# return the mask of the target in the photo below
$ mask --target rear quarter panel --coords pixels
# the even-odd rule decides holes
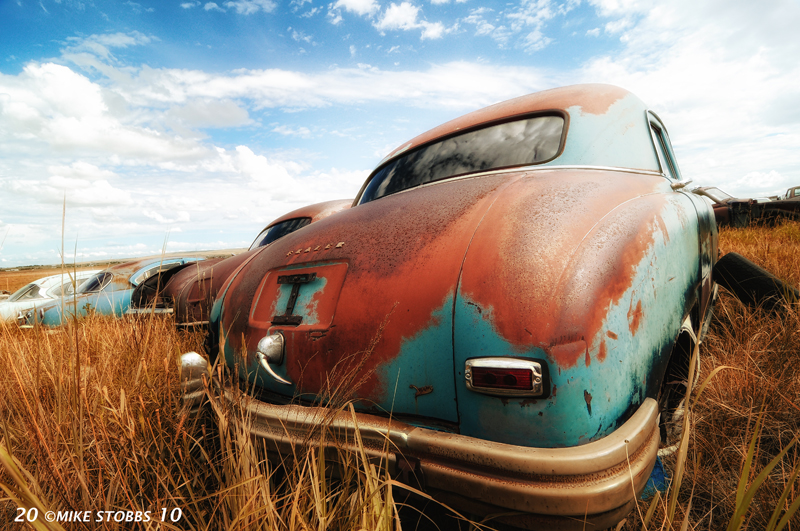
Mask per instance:
[[[551,198],[560,202],[543,208],[541,199],[521,189],[510,195],[502,209],[497,203],[487,215],[475,235],[464,264],[455,307],[455,361],[461,433],[506,443],[540,447],[560,447],[584,444],[610,434],[636,410],[646,397],[657,397],[670,352],[682,322],[694,304],[700,282],[698,220],[690,198],[672,191],[666,178],[649,175],[638,176],[638,190],[627,177],[615,186],[616,174],[597,172],[596,185],[610,190],[629,197],[601,219],[592,218],[592,201],[570,203],[568,197]],[[546,360],[551,378],[549,398],[541,399],[512,399],[487,396],[467,390],[464,381],[464,361],[473,356],[511,356]],[[540,209],[548,213],[547,219],[533,220]],[[531,190],[541,191],[541,185],[531,185]]]

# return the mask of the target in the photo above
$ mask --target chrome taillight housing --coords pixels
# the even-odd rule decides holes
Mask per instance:
[[[472,391],[489,395],[523,397],[544,397],[548,394],[549,386],[547,382],[547,368],[544,362],[524,359],[501,357],[485,357],[465,360],[465,377],[467,388]]]

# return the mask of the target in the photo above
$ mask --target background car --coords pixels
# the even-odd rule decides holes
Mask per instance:
[[[85,316],[89,311],[105,315],[123,316],[130,304],[131,296],[135,287],[159,272],[188,263],[204,260],[198,257],[177,257],[175,258],[147,258],[116,265],[95,274],[87,279],[78,289],[75,296],[65,299],[64,304],[52,302],[28,311],[25,317],[25,325],[43,324],[49,326],[57,326],[63,324],[65,319],[74,316]],[[62,316],[62,306],[66,314]]]
[[[781,197],[781,199],[795,199],[800,200],[800,186],[796,186],[788,189]]]
[[[718,226],[746,227],[753,223],[773,223],[780,219],[800,219],[800,199],[788,199],[790,188],[784,196],[778,197],[735,198],[716,187],[699,187],[692,190],[694,193],[706,197],[712,201],[715,216]]]
[[[227,258],[217,258],[173,268],[153,276],[140,284],[134,291],[128,313],[174,313],[177,326],[207,326],[209,312],[219,288],[233,271],[254,254],[254,251],[310,224],[347,209],[351,206],[353,199],[329,201],[303,207],[288,213],[271,222],[259,234],[246,252]]]
[[[67,274],[59,274],[38,279],[24,286],[12,294],[4,301],[0,302],[0,320],[23,320],[28,310],[37,306],[39,307],[59,299],[64,296],[72,296],[75,286],[79,286],[88,278],[97,273],[100,270],[92,270],[88,271],[72,271]]]
[[[291,234],[256,252],[224,283],[212,310],[209,334],[210,358],[218,356],[253,395],[246,405],[252,433],[277,452],[290,452],[292,444],[347,442],[357,428],[366,447],[376,452],[390,440],[392,471],[451,506],[474,515],[500,514],[498,521],[525,528],[574,529],[611,527],[624,518],[650,475],[662,437],[658,419],[668,420],[679,406],[680,376],[709,319],[715,287],[711,272],[717,257],[717,231],[710,203],[685,189],[663,122],[632,93],[609,85],[579,85],[529,95],[479,110],[428,131],[397,148],[371,173],[350,209]],[[187,404],[201,396],[203,361],[188,353],[182,362]],[[322,417],[336,427],[329,439],[314,438]],[[331,412],[343,399],[352,401],[355,415]]]

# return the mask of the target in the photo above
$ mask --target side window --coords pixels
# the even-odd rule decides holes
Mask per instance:
[[[650,124],[652,137],[663,173],[669,178],[673,180],[680,180],[681,176],[674,158],[673,152],[667,132],[656,116],[650,113]]]
[[[71,296],[73,293],[73,285],[71,281],[67,281],[61,285],[53,287],[48,291],[48,295],[53,298],[60,298],[63,296]],[[77,283],[79,284],[82,282],[78,281]]]

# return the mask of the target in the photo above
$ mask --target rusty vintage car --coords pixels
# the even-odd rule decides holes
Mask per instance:
[[[670,392],[709,319],[715,288],[711,272],[717,257],[717,231],[711,204],[686,190],[663,122],[634,94],[609,85],[579,85],[532,94],[476,111],[428,131],[397,148],[372,171],[350,209],[305,228],[251,254],[223,286],[212,309],[209,357],[227,365],[252,395],[245,403],[253,435],[264,438],[272,451],[288,454],[294,444],[333,444],[312,434],[337,396],[350,399],[355,411],[335,414],[331,424],[343,445],[357,428],[368,451],[388,450],[391,470],[448,505],[474,515],[501,515],[495,520],[523,528],[596,529],[615,525],[625,517],[648,480],[664,436],[660,424],[677,405]],[[188,405],[200,400],[208,361],[191,352],[181,361]]]
[[[78,271],[66,270],[62,274],[54,275],[38,279],[24,286],[9,296],[7,300],[0,301],[0,320],[11,321],[16,320],[18,324],[24,321],[27,312],[33,308],[42,306],[58,300],[63,297],[68,297],[72,295],[76,286],[78,287],[89,278],[99,272],[99,270]]]
[[[237,269],[256,250],[308,225],[337,213],[350,207],[353,199],[328,201],[299,208],[275,219],[260,232],[247,251],[227,258],[215,258],[187,264],[162,271],[159,275],[153,275],[135,288],[127,314],[166,313],[173,313],[176,325],[183,327],[202,327],[208,325],[208,315],[219,288],[233,271]]]
[[[696,194],[706,197],[712,202],[715,216],[718,226],[729,226],[738,228],[747,227],[753,224],[764,224],[771,225],[783,220],[800,220],[800,197],[792,197],[793,189],[790,188],[783,196],[742,198],[735,198],[716,187],[698,187],[692,190]]]
[[[84,316],[91,312],[103,315],[123,316],[129,307],[134,289],[149,278],[167,270],[203,260],[202,257],[187,256],[185,257],[155,258],[146,258],[118,264],[96,273],[84,281],[72,295],[37,307],[28,311],[19,321],[22,326],[33,326],[39,324],[50,326],[60,326],[73,317]]]

